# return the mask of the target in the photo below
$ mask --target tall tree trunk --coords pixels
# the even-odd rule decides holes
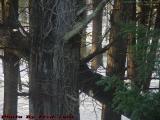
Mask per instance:
[[[102,23],[103,9],[102,9],[100,13],[99,11],[99,13],[93,20],[92,36],[92,50],[93,52],[102,48]],[[103,56],[102,54],[97,56],[92,60],[91,68],[94,70],[98,70],[96,69],[103,64],[102,60]],[[97,6],[101,1],[102,0],[93,0],[93,10],[95,10]]]
[[[123,17],[125,17],[122,15],[125,15],[123,9],[124,8],[122,4],[123,4],[123,1],[121,0],[116,0],[114,4],[113,12],[111,16],[111,27],[110,38],[109,42],[115,42],[110,48],[107,52],[107,74],[111,76],[115,75],[119,77],[119,78],[123,80],[125,71],[126,48],[126,40],[121,38],[123,37],[119,35],[120,31],[120,23],[124,23],[125,22]]]
[[[77,42],[71,42],[66,44],[63,38],[65,33],[72,29],[72,27],[77,19],[76,14],[77,8],[80,4],[79,0],[60,1],[56,1],[50,0],[46,1],[32,0],[31,12],[31,16],[32,44],[31,43],[32,48],[30,64],[30,97],[31,103],[33,107],[33,110],[31,114],[36,115],[70,115],[70,114],[74,116],[74,120],[79,120],[79,96],[78,75],[80,55],[80,37],[81,36],[77,35],[71,39],[77,39]],[[47,7],[49,9],[43,9]]]
[[[125,24],[123,23],[128,23],[129,19],[128,17],[130,16],[129,11],[130,13],[129,7],[130,9],[129,5],[122,0],[116,0],[113,7],[113,12],[111,16],[111,26],[110,41],[108,42],[114,42],[114,43],[108,51],[107,54],[107,75],[112,76],[114,75],[121,80],[125,79],[124,78],[125,72],[126,54],[127,49],[126,48],[127,39],[125,38],[121,38],[123,37],[119,35],[120,31],[120,23]],[[112,110],[111,106],[105,106],[104,111],[104,115],[103,120],[119,120],[121,119],[121,115],[120,114],[116,113]]]
[[[4,65],[4,103],[3,114],[6,115],[15,115],[13,116],[17,115],[17,88],[18,80],[18,76],[19,68],[18,70],[19,64],[19,59],[14,55],[6,50],[4,52],[4,63],[3,61]],[[5,118],[5,120],[9,120],[9,118]],[[16,120],[15,118],[14,120]]]
[[[4,63],[3,61],[4,67],[4,103],[3,114],[6,115],[17,115],[17,90],[18,78],[19,68],[18,70],[19,64],[19,58],[15,55],[13,53],[9,52],[7,48],[4,51]],[[8,31],[10,34],[11,35],[7,38],[11,40],[13,40],[14,39],[13,34],[13,30],[11,30],[16,28],[16,23],[18,19],[18,0],[13,0],[15,1],[9,0],[3,0],[2,3],[2,8],[3,24],[4,24],[7,29],[8,27]],[[10,118],[5,118],[5,120],[7,120]]]

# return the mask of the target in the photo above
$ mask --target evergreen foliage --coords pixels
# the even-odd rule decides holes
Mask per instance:
[[[159,120],[160,116],[160,93],[159,91],[147,90],[143,90],[143,87],[146,82],[149,78],[148,77],[150,73],[150,71],[158,74],[158,78],[160,76],[159,71],[160,71],[158,65],[159,61],[158,57],[153,58],[153,54],[158,54],[157,50],[158,50],[159,46],[157,42],[155,45],[154,41],[159,39],[160,35],[158,34],[160,30],[156,29],[157,30],[150,30],[147,33],[148,29],[146,27],[139,25],[138,27],[133,24],[122,24],[120,35],[124,37],[122,38],[127,38],[127,37],[129,33],[133,35],[134,36],[132,37],[136,39],[136,44],[132,45],[133,53],[135,57],[135,60],[137,67],[136,69],[137,73],[135,78],[137,82],[138,80],[138,84],[135,84],[133,80],[128,83],[124,80],[120,80],[117,76],[114,75],[98,81],[96,85],[103,86],[104,86],[104,91],[108,91],[115,90],[115,91],[112,102],[112,108],[117,112],[122,113],[127,116],[131,118],[131,120]]]

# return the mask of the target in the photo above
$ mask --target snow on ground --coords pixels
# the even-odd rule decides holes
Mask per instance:
[[[80,116],[81,120],[101,120],[101,104],[97,101],[88,96],[83,93],[80,96]],[[17,120],[26,120],[25,116],[29,114],[28,106],[29,102],[27,97],[18,97],[18,115],[23,116],[23,118]],[[0,60],[0,117],[3,113],[3,98],[4,94],[3,83],[3,74],[2,67],[2,63]],[[21,80],[26,81],[27,81],[28,77],[27,77],[26,73],[22,72],[21,75],[24,78]],[[105,72],[102,67],[98,69],[102,71],[101,72],[103,75]],[[21,70],[25,68],[27,66],[23,66],[21,69]],[[27,88],[25,88],[25,91],[27,91]],[[123,120],[129,120],[124,118]]]

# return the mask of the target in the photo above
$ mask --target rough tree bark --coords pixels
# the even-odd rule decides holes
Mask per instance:
[[[124,14],[125,16],[124,11],[126,11],[124,5],[123,0],[117,0],[114,2],[113,11],[111,17],[111,27],[110,38],[109,42],[111,42],[115,41],[115,42],[110,48],[107,52],[107,75],[111,76],[115,75],[116,76],[121,80],[123,80],[125,71],[126,47],[126,40],[119,36],[120,30],[120,23],[124,22],[126,20],[123,18]],[[105,115],[101,118],[104,120],[119,120],[121,119],[121,115],[113,111],[110,105],[106,106],[105,106],[103,110],[104,113],[102,114]],[[114,93],[114,89],[112,92]]]
[[[4,58],[3,62],[4,66],[4,103],[3,114],[6,115],[17,115],[17,92],[18,76],[19,68],[18,70],[19,64],[19,58],[14,54],[10,52],[9,51],[6,47],[4,50]],[[18,18],[18,0],[13,0],[15,1],[9,0],[3,0],[2,3],[2,7],[3,25],[7,28],[8,28],[9,35],[8,37],[9,41],[13,41],[14,40],[13,35],[12,29],[15,29],[16,27],[15,23],[17,22]],[[5,120],[7,120],[10,118],[5,118]]]
[[[7,50],[5,50],[4,53],[4,63],[3,61],[4,67],[4,103],[3,114],[6,115],[15,115],[13,116],[17,115],[17,90],[18,78],[18,74],[19,60],[16,56],[11,53],[7,52]],[[9,120],[9,118],[5,118],[5,120]],[[16,120],[15,118],[14,120]]]
[[[70,114],[74,116],[74,120],[79,120],[79,96],[78,75],[80,55],[80,42],[81,36],[77,35],[71,38],[68,44],[63,38],[66,32],[72,29],[73,26],[77,20],[78,17],[76,16],[77,8],[81,3],[77,0],[62,1],[60,0],[55,1],[51,0],[47,0],[47,2],[43,0],[42,1],[36,0],[32,0],[31,7],[31,18],[32,42],[31,44],[32,48],[31,52],[30,71],[30,95],[31,103],[33,107],[33,110],[31,114],[36,115],[70,115]]]
[[[7,34],[8,32],[8,30],[6,30],[4,25],[2,24],[0,24],[1,28],[0,26],[0,39],[1,37],[0,41],[3,46],[7,48],[12,48],[8,51],[15,53],[20,57],[28,58],[26,59],[29,60],[30,44],[29,46],[30,41],[29,40],[24,38],[23,36],[19,38],[20,34],[17,32],[14,34],[19,37],[16,37],[16,40],[12,41],[11,42],[8,38],[9,34]],[[84,77],[86,76],[83,76],[88,74],[88,72],[86,73],[82,72],[85,73],[82,75],[84,79],[80,79],[80,83],[82,84],[86,82],[89,83],[89,86],[83,85],[79,88],[87,94],[89,93],[89,90],[93,90],[94,88],[95,96],[96,96],[95,98],[100,101],[104,103],[105,100],[107,100],[102,98],[106,98],[105,96],[106,92],[103,91],[103,87],[98,86],[95,82],[104,76],[102,76],[96,73],[94,73],[88,68],[86,69],[82,69],[85,71],[89,71],[89,74],[91,75]],[[103,0],[97,7],[97,8],[94,13],[87,18],[83,21],[82,22],[83,25],[79,27],[76,30],[77,33],[82,30],[84,26],[86,26],[89,21],[91,21],[92,18],[98,14],[99,9],[102,9],[107,2],[107,0]],[[110,44],[98,51],[96,51],[92,54],[88,55],[87,57],[82,59],[81,62],[83,64],[87,63],[89,61],[95,56],[98,54],[104,53],[107,50],[111,47],[113,43]],[[68,36],[74,35],[76,34],[72,32],[74,31],[72,29],[71,32],[66,32],[72,34]],[[97,93],[95,87],[96,88],[102,88],[98,91]],[[22,48],[26,48],[25,49],[24,53],[21,48]],[[100,94],[95,94],[98,93],[103,93],[102,97]],[[16,49],[11,49],[15,47],[18,48]],[[100,78],[98,77],[97,79],[97,76],[100,76]],[[79,24],[78,22],[77,24]],[[75,26],[77,26],[76,24]],[[30,1],[31,3],[31,0]],[[2,39],[3,38],[5,39]],[[75,40],[76,42],[76,39]],[[81,71],[80,72],[81,74]]]
[[[92,85],[90,86],[86,86],[82,88],[84,88],[84,92],[85,90],[87,94],[89,89],[90,90],[91,89],[92,91],[93,89],[95,94],[95,98],[96,98],[102,102],[107,100],[108,98],[106,100],[104,99],[105,97],[104,98],[105,94],[108,94],[104,92],[103,93],[103,88],[97,91],[101,91],[99,93],[102,93],[102,97],[101,94],[96,94],[99,92],[97,92],[95,88],[97,87],[98,88],[102,88],[98,86],[94,83],[92,82],[94,81],[88,81],[86,82],[93,83],[93,87]],[[90,18],[86,20],[89,21],[90,21],[94,15],[95,16],[97,13],[99,8],[103,7],[104,5],[107,1],[103,0],[99,6],[97,10],[96,8],[96,12],[92,15],[88,17]],[[90,77],[92,77],[92,79],[96,79],[97,77],[95,76],[99,75],[98,76],[100,75],[96,74],[98,75],[94,75],[95,74],[90,71],[91,75],[90,73]],[[19,40],[17,40],[12,43],[16,43],[16,47],[17,45],[17,41],[21,41]],[[26,45],[27,46],[29,45],[27,44],[21,44],[22,47]],[[79,29],[78,27],[79,30],[83,28],[82,25]],[[84,24],[84,27],[87,23],[86,21]],[[21,42],[23,43],[23,39]],[[87,81],[85,80],[87,79],[83,80],[83,81]],[[76,41],[78,40],[73,40]],[[27,48],[26,46],[25,48]],[[23,56],[25,56],[24,54]],[[37,24],[37,21],[36,22]],[[68,41],[68,38],[67,39]],[[6,43],[5,44],[6,46]],[[87,78],[88,80],[88,77]]]

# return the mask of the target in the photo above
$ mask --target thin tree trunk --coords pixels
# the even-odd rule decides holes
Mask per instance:
[[[102,48],[102,23],[103,9],[99,12],[99,13],[93,20],[92,36],[92,50],[93,52]],[[98,70],[96,69],[103,64],[102,60],[103,56],[102,54],[97,56],[92,60],[91,68],[94,70]],[[102,1],[100,0],[93,0],[93,10],[96,9],[97,5]]]
[[[135,82],[136,76],[137,72],[136,74],[136,65],[135,50],[132,48],[135,47],[136,43],[136,35],[132,33],[128,33],[128,37],[127,35],[128,39],[127,52],[127,75],[128,79],[129,79],[133,82]],[[136,28],[136,1],[132,2],[134,3],[129,3],[129,5],[125,7],[129,9],[127,11],[131,12],[127,14],[129,15],[125,15],[128,16],[128,23],[133,24]]]

